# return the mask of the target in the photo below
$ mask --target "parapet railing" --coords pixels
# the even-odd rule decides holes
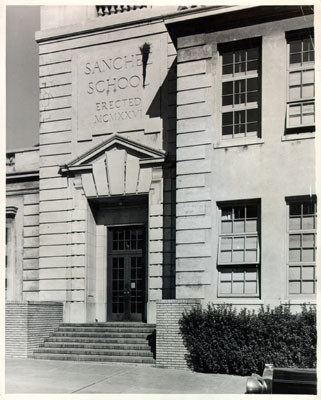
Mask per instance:
[[[97,14],[98,17],[116,14],[133,11],[145,8],[149,8],[145,5],[140,6],[126,5],[107,5],[105,6],[96,6]],[[149,6],[150,9],[152,7],[150,6]]]
[[[100,6],[96,6],[97,14],[98,17],[111,15],[116,14],[138,10],[145,8],[152,8],[152,6],[143,5],[139,6],[131,5],[107,5],[103,6],[99,5]],[[178,6],[176,10],[180,11],[192,8],[198,7],[200,7],[195,5],[193,6]]]

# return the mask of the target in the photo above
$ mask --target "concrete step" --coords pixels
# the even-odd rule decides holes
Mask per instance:
[[[104,349],[135,350],[142,350],[150,352],[150,348],[146,342],[140,344],[124,343],[108,343],[110,344],[91,342],[93,343],[73,342],[45,342],[40,344],[40,348],[53,348],[57,349],[61,348],[90,349]]]
[[[114,362],[129,363],[133,363],[142,364],[140,363],[149,364],[155,364],[155,359],[148,357],[133,357],[119,356],[85,355],[59,354],[50,354],[34,353],[32,358],[37,359],[55,360],[74,361],[80,361],[103,362]]]
[[[60,360],[91,361],[141,363],[154,363],[153,354],[151,347],[155,337],[153,333],[156,325],[139,323],[98,323],[96,324],[61,324],[56,331],[41,344],[38,349],[34,351],[33,358]]]
[[[114,327],[106,326],[96,327],[98,326],[86,327],[81,327],[83,326],[75,327],[61,326],[58,328],[58,332],[86,332],[115,333],[122,333],[129,332],[144,333],[151,334],[154,330],[150,328],[140,327],[120,327],[116,326]]]
[[[89,338],[93,337],[100,338],[141,338],[148,339],[146,338],[150,335],[149,333],[131,332],[87,332],[79,331],[63,332],[57,331],[53,333],[54,338],[55,337],[85,337]]]
[[[96,323],[64,323],[60,324],[60,327],[116,327],[114,328],[121,327],[119,328],[128,327],[132,328],[135,327],[142,328],[156,329],[156,325],[154,324],[150,324],[139,322],[98,322]]]
[[[100,343],[121,344],[119,343],[128,344],[141,344],[149,342],[144,338],[113,338],[105,337],[107,338],[87,337],[82,337],[72,336],[68,337],[64,336],[57,337],[51,336],[52,337],[45,338],[44,342],[46,343],[50,342],[51,343],[67,343],[71,342],[80,343]]]
[[[106,349],[108,350],[91,348],[86,349],[78,348],[40,348],[36,350],[35,349],[34,354],[42,353],[43,354],[59,354],[88,355],[92,355],[115,356],[119,356],[140,357],[152,357],[152,353],[150,351],[142,350],[128,350]]]

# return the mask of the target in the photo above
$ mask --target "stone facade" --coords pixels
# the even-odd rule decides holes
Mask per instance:
[[[313,16],[311,7],[149,7],[127,11],[106,7],[51,7],[42,7],[41,30],[35,34],[39,45],[40,97],[40,143],[38,148],[7,153],[7,225],[9,229],[7,299],[14,301],[62,302],[64,307],[63,322],[88,322],[131,319],[157,324],[158,364],[184,367],[184,350],[178,334],[177,320],[184,307],[211,302],[251,308],[290,302],[294,310],[304,303],[316,304],[316,220]]]

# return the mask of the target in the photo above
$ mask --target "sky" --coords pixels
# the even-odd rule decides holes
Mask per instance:
[[[6,11],[6,149],[10,150],[28,147],[32,147],[39,143],[39,75],[38,46],[35,40],[35,32],[40,29],[40,10],[39,6],[7,6]]]

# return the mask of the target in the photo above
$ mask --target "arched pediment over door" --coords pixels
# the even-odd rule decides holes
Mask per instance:
[[[81,175],[82,183],[85,194],[87,198],[103,197],[141,194],[149,192],[151,184],[153,171],[153,167],[159,167],[164,163],[166,154],[165,151],[157,150],[118,135],[113,135],[112,137],[96,146],[87,152],[60,168],[60,174],[69,176]]]

